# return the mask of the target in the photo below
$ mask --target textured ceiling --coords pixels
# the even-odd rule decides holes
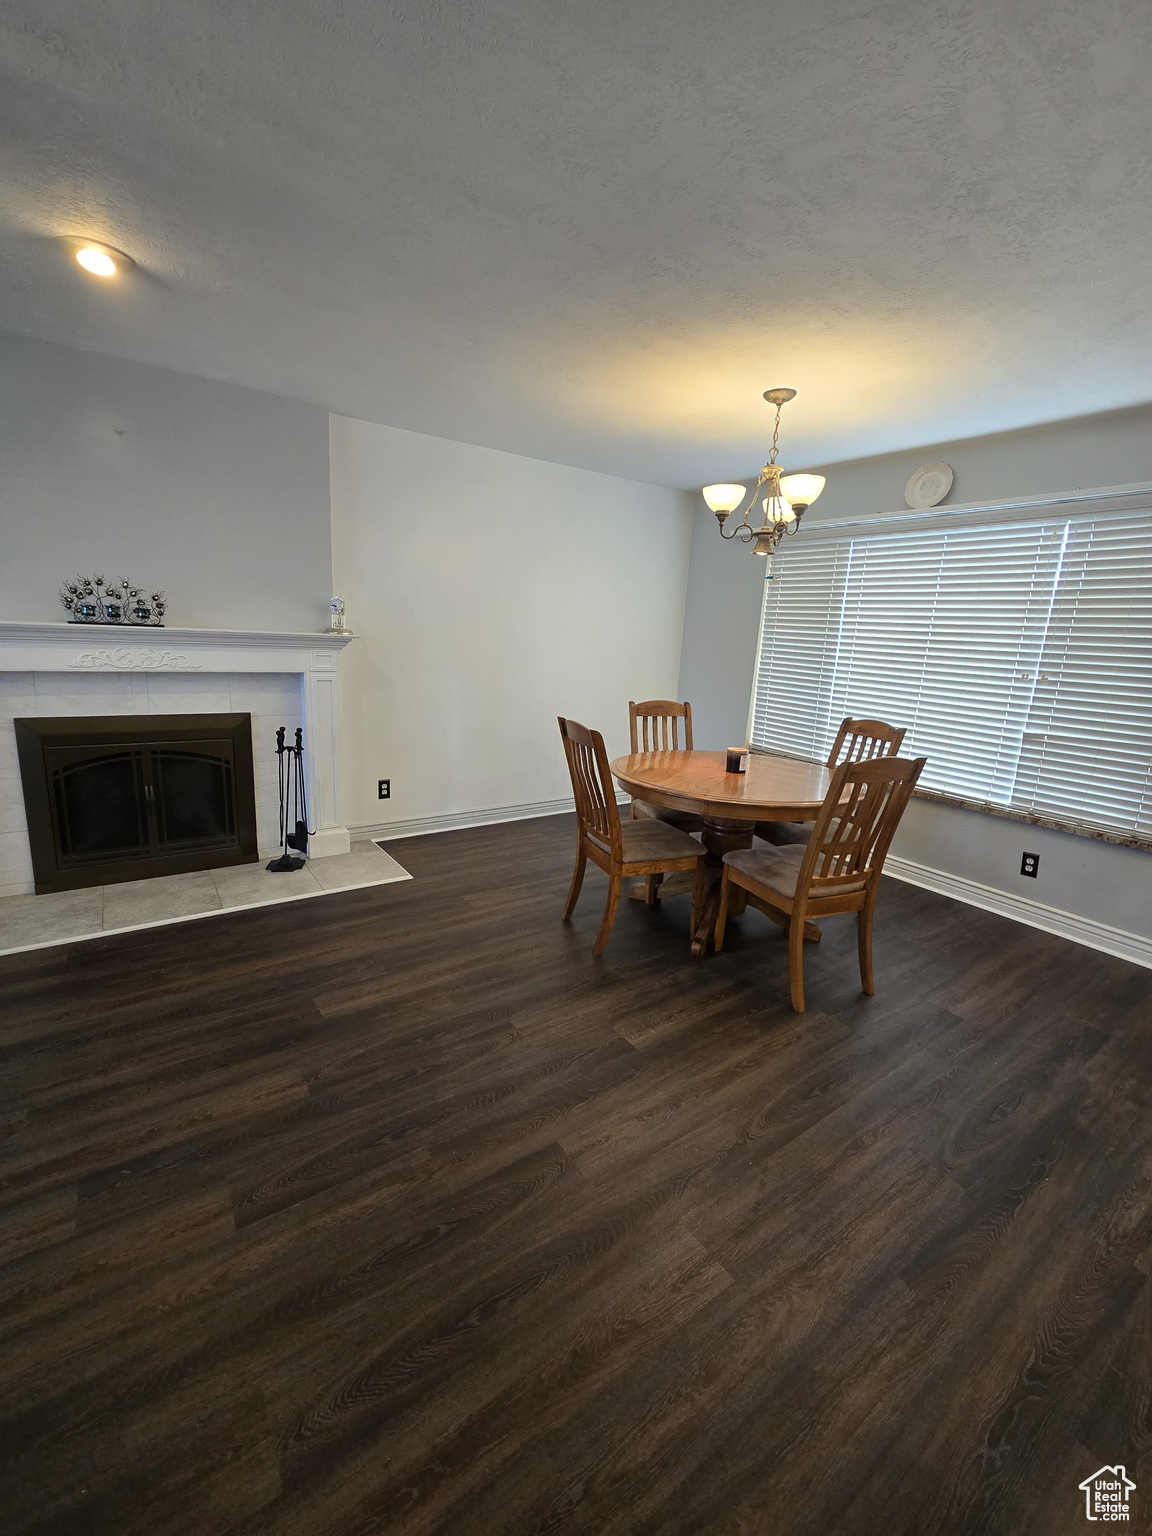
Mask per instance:
[[[720,0],[447,0],[166,4],[161,0],[7,0],[0,13],[0,327],[301,397],[354,416],[680,486],[745,472],[763,460],[769,417],[759,392],[786,383],[802,392],[786,411],[781,458],[792,468],[1146,401],[1152,396],[1152,7],[1144,0]],[[124,247],[141,265],[127,281],[103,285],[79,272],[55,237],[81,233]]]

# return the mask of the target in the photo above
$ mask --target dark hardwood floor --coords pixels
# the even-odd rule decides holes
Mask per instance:
[[[808,1014],[790,1012],[784,939],[754,911],[732,923],[723,955],[691,960],[686,896],[653,911],[625,901],[605,957],[590,958],[605,882],[590,869],[574,924],[559,923],[575,834],[566,817],[389,844],[415,881],[2,959],[0,1150],[0,1531],[91,1536],[531,1533],[1044,1536],[1089,1529],[1078,1483],[1104,1463],[1123,1463],[1138,1485],[1132,1529],[1148,1529],[1152,1479],[1152,973],[889,880],[876,926],[877,997],[859,995],[853,919],[833,919],[807,956]]]

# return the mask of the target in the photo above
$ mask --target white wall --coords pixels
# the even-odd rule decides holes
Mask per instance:
[[[1076,418],[1035,428],[931,445],[914,450],[812,468],[827,475],[826,489],[806,517],[810,521],[905,509],[905,486],[914,470],[941,459],[954,469],[954,483],[944,503],[959,505],[1025,496],[1152,481],[1152,405],[1124,410]]]
[[[900,858],[1002,891],[1013,897],[1036,901],[1120,931],[1152,940],[1152,854],[963,809],[914,800],[906,813],[892,850]],[[1037,878],[1020,875],[1021,853],[1026,850],[1040,855]]]
[[[1152,408],[1140,408],[1023,431],[925,447],[911,452],[824,466],[787,466],[818,469],[827,476],[826,492],[806,516],[809,521],[903,509],[905,482],[920,465],[941,459],[953,466],[956,480],[947,501],[954,504],[1152,481]],[[893,847],[894,854],[913,863],[1143,937],[1152,938],[1152,855],[996,817],[917,801],[909,809]],[[714,518],[697,495],[679,696],[692,702],[697,745],[714,748],[744,739],[763,590],[763,564],[743,546],[721,542]],[[1040,853],[1039,875],[1034,879],[1019,874],[1022,851]]]
[[[690,501],[686,494],[515,455],[335,416],[331,420],[333,575],[358,640],[344,651],[341,664],[344,716],[343,806],[348,824],[361,827],[537,805],[571,796],[555,716],[565,714],[603,732],[611,756],[628,751],[627,700],[676,695],[691,533]],[[390,777],[392,799],[378,801],[376,783]]]
[[[736,539],[726,542],[719,536],[716,518],[697,496],[700,509],[693,518],[690,578],[688,587],[678,696],[692,704],[695,747],[717,750],[745,742],[761,613],[766,563]]]
[[[169,625],[317,631],[325,627],[331,593],[327,411],[266,393],[12,335],[0,334],[0,619],[64,620],[58,586],[78,572],[128,577],[169,597]]]

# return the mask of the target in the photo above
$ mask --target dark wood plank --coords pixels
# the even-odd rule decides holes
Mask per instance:
[[[877,996],[859,995],[852,919],[832,919],[806,957],[809,1013],[790,1011],[785,940],[754,910],[732,921],[721,956],[690,960],[687,897],[623,907],[605,955],[591,959],[605,879],[591,870],[573,924],[559,922],[571,866],[573,819],[559,817],[393,844],[414,882],[0,959],[0,1523],[7,1534],[251,1536],[765,1533],[1050,1536],[1086,1528],[1078,1482],[1104,1462],[1123,1462],[1138,1484],[1133,1530],[1148,1529],[1152,1486],[1152,973],[888,880],[875,932]]]

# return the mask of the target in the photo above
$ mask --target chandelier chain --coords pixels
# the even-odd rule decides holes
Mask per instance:
[[[773,465],[777,462],[778,452],[778,439],[780,427],[781,415],[782,406],[777,405],[776,410],[772,444],[768,461],[768,465]]]

